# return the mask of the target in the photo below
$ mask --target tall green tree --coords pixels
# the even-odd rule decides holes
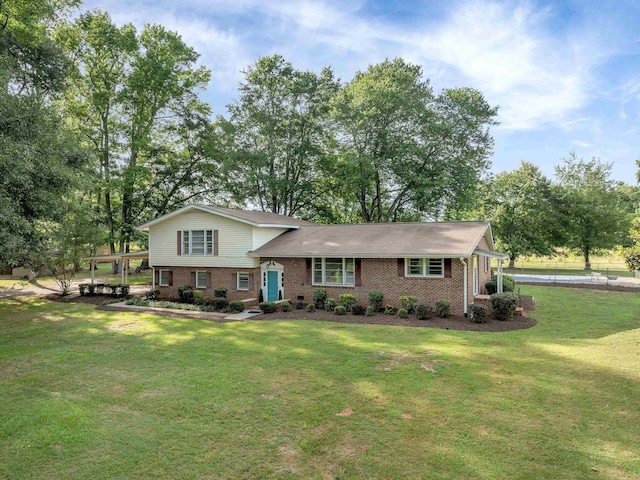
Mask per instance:
[[[358,205],[363,222],[382,222],[426,216],[437,218],[462,209],[471,201],[476,183],[488,167],[493,144],[488,128],[496,123],[497,108],[490,107],[480,92],[469,88],[444,89],[438,96],[434,94],[428,80],[422,79],[422,69],[399,58],[372,65],[364,72],[357,72],[354,79],[341,90],[333,101],[333,117],[336,129],[339,152],[338,177],[352,192],[350,198]]]
[[[556,192],[551,183],[542,173],[538,167],[528,162],[523,161],[518,169],[508,172],[501,172],[482,186],[479,205],[475,216],[491,221],[493,232],[497,240],[499,249],[510,255],[510,268],[513,268],[515,260],[521,255],[554,255],[556,247],[561,245],[561,229],[554,213],[557,207]]]
[[[603,162],[595,157],[588,161],[579,158],[573,152],[554,169],[560,190],[561,202],[557,211],[564,229],[565,246],[582,253],[585,263],[585,270],[590,270],[590,256],[594,251],[612,248],[620,243],[628,227],[628,219],[620,203],[620,199],[615,190],[615,183],[611,178],[612,164]]]

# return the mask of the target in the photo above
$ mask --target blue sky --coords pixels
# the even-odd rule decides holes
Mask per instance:
[[[554,166],[572,151],[585,158],[595,156],[613,164],[613,178],[635,185],[636,159],[640,157],[640,28],[640,3],[634,0],[516,1],[463,0],[443,1],[375,1],[329,0],[306,1],[236,0],[86,0],[83,7],[107,10],[118,24],[130,22],[141,28],[145,23],[159,23],[177,32],[202,55],[200,61],[213,71],[212,81],[202,97],[213,105],[215,113],[226,115],[226,106],[236,96],[243,69],[263,55],[281,54],[297,68],[317,71],[329,65],[344,82],[350,80],[356,71],[366,69],[368,65],[399,56],[421,66],[435,89],[466,86],[481,90],[491,105],[499,105],[499,126],[492,129],[495,140],[492,171],[513,170],[523,160],[531,161],[551,177]]]

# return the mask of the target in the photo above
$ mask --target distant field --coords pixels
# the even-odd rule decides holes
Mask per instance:
[[[573,255],[550,257],[524,257],[518,258],[513,269],[505,269],[505,273],[541,274],[546,275],[580,275],[589,274],[590,272],[584,270],[584,260],[580,257]],[[605,256],[595,256],[591,257],[591,271],[601,272],[604,275],[624,277],[633,277],[633,272],[629,271],[622,257],[612,252]],[[494,262],[494,268],[497,268],[497,263]]]

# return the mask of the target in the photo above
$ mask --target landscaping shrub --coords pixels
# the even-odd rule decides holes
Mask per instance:
[[[299,310],[304,308],[304,303],[302,301],[298,301],[296,304],[296,309],[300,309]]]
[[[307,305],[307,312],[314,312],[316,307],[317,306],[313,303],[311,303]]]
[[[366,309],[366,315],[367,317],[371,317],[375,316],[377,310],[372,306],[367,306]]]
[[[80,296],[84,296],[86,292],[85,292],[87,288],[88,284],[80,284],[78,285]]]
[[[199,290],[194,290],[193,292],[194,300],[194,304],[204,306],[209,305],[209,297],[205,296],[203,292]]]
[[[292,308],[290,302],[286,301],[283,301],[281,304],[281,308],[283,312],[287,312],[291,311]]]
[[[344,315],[346,311],[346,309],[345,307],[341,305],[337,305],[334,309],[334,313],[337,315]]]
[[[148,300],[145,299],[141,297],[135,297],[128,299],[125,303],[126,305],[143,306],[149,306]]]
[[[445,318],[449,317],[450,313],[451,302],[448,300],[438,300],[436,303],[436,313],[439,318]]]
[[[120,286],[121,292],[121,297],[126,298],[128,298],[129,297],[130,287],[129,285],[122,285]]]
[[[413,313],[415,304],[418,302],[418,298],[415,296],[407,295],[405,296],[401,296],[400,299],[401,307],[405,309],[408,313]]]
[[[325,307],[325,303],[327,298],[327,294],[326,289],[320,288],[318,288],[314,290],[313,296],[315,307],[319,309],[324,309]]]
[[[223,298],[227,299],[226,298],[227,294],[227,288],[222,287],[220,288],[215,288],[214,291],[214,297]]]
[[[335,298],[327,298],[325,302],[325,309],[329,311],[333,311],[336,305],[336,303]]]
[[[470,321],[477,323],[486,323],[486,316],[487,310],[486,306],[477,304],[470,304],[468,308],[469,309]]]
[[[503,292],[514,292],[515,288],[515,280],[509,276],[504,275],[502,276],[503,282]],[[491,280],[485,284],[486,291],[490,295],[497,293],[497,276],[492,274]]]
[[[260,310],[264,313],[271,313],[275,312],[276,308],[276,306],[275,302],[270,301],[266,301],[265,302],[261,302],[258,306]]]
[[[263,292],[262,289],[260,289],[259,294],[259,300],[258,298],[259,303],[262,303],[264,300]]]
[[[181,303],[166,301],[153,301],[149,300],[147,305],[151,307],[162,308],[167,308],[183,310],[188,311],[196,311],[211,312],[213,309],[209,306],[202,306],[198,305]]]
[[[425,303],[416,303],[414,306],[414,311],[415,315],[418,320],[425,320],[431,317],[432,308],[429,304]]]
[[[353,294],[340,294],[339,297],[339,304],[344,307],[347,311],[351,311],[351,308],[357,303],[357,299],[355,295]]]
[[[399,309],[398,309],[397,313],[400,318],[408,318],[408,312],[406,308],[401,308]]]
[[[244,303],[241,301],[233,301],[229,303],[229,307],[232,313],[240,313],[244,311]]]
[[[93,283],[89,283],[88,285],[87,283],[87,288],[88,292],[87,295],[91,296],[95,295],[96,286],[97,285]]]
[[[192,286],[187,284],[183,284],[178,286],[178,290],[179,300],[184,303],[194,303],[194,291]]]
[[[519,302],[519,299],[517,295],[513,293],[505,292],[507,293],[498,293],[492,294],[490,298],[493,309],[493,316],[495,319],[504,321],[513,319],[517,307]]]
[[[356,304],[351,307],[351,311],[353,315],[364,315],[365,313],[365,307],[361,305]]]
[[[383,293],[379,291],[373,291],[369,292],[368,297],[370,304],[376,312],[380,311],[382,309],[383,301]]]
[[[386,305],[384,312],[387,315],[395,315],[395,309],[392,305],[388,304],[389,305]]]
[[[146,292],[145,293],[145,298],[148,300],[156,300],[159,298],[160,294],[160,290],[158,289],[154,289]]]
[[[221,297],[215,297],[212,302],[213,306],[213,308],[217,311],[222,311],[227,307],[227,303],[225,298]]]

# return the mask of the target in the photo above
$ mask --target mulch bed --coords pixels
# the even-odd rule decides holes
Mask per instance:
[[[525,315],[516,317],[510,321],[499,321],[492,318],[487,318],[487,322],[482,324],[474,323],[464,316],[452,316],[445,319],[434,317],[427,320],[418,320],[413,317],[402,319],[395,315],[387,315],[380,313],[372,317],[351,314],[339,315],[323,310],[316,310],[310,313],[303,309],[295,309],[289,312],[276,312],[269,314],[263,314],[252,317],[247,321],[296,320],[308,320],[350,324],[367,324],[412,327],[422,327],[443,329],[485,332],[501,332],[531,328],[537,324],[536,320],[527,316],[526,313],[534,310],[533,297],[522,295],[520,304],[523,308]],[[105,301],[115,299],[110,295],[87,296],[72,296],[62,297],[58,295],[49,295],[44,298],[54,301],[92,304],[101,309]],[[171,312],[168,316],[179,318],[193,318],[193,316]],[[216,322],[227,322],[222,319],[207,319]],[[156,311],[150,311],[147,313],[160,314]]]

